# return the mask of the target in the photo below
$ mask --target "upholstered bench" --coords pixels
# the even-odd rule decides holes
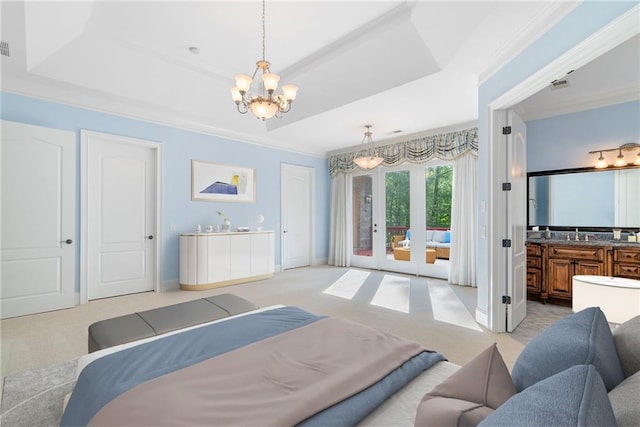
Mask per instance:
[[[253,310],[259,308],[250,302],[233,294],[224,294],[190,301],[95,322],[88,328],[88,349],[89,353],[106,348],[166,333],[172,331],[204,323]]]

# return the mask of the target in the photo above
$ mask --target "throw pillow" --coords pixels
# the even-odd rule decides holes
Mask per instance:
[[[503,359],[495,343],[489,347],[424,396],[416,414],[416,426],[421,425],[475,425],[490,413],[514,395],[516,391]]]
[[[618,427],[637,427],[640,420],[640,371],[626,379],[608,394],[609,398]]]
[[[433,237],[433,241],[437,243],[442,243],[444,238],[445,232],[442,230],[435,230],[434,233]]]
[[[447,231],[445,231],[442,243],[450,243],[451,241],[451,233],[448,229]]]
[[[515,363],[512,372],[513,382],[518,392],[542,380],[576,365],[593,364],[601,376],[608,392],[624,379],[622,369],[614,343],[611,330],[603,313],[598,307],[591,307],[570,315],[551,325],[531,341],[522,351]]]
[[[636,316],[620,325],[613,331],[613,336],[615,345],[619,358],[625,378],[627,378],[640,371],[640,316]]]
[[[427,230],[426,234],[426,238],[427,242],[433,241],[434,231],[435,230]]]
[[[521,427],[534,426],[616,426],[616,421],[602,378],[593,365],[578,365],[547,378],[535,384],[511,398],[481,422],[478,426],[517,426]]]

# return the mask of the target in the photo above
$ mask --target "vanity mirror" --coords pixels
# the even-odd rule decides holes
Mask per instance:
[[[593,230],[611,231],[612,227],[635,230],[640,229],[640,167],[628,167],[617,169],[598,169],[588,168],[528,173],[528,227],[553,227],[558,229],[579,227]]]

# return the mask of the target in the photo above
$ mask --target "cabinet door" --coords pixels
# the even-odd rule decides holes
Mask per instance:
[[[534,294],[539,295],[541,288],[541,271],[538,269],[531,269],[531,268],[527,270],[527,292]]]
[[[273,233],[266,233],[262,234],[251,234],[251,275],[253,276],[273,273],[274,268],[273,253]]]
[[[206,237],[208,250],[207,269],[208,275],[205,283],[212,283],[230,280],[230,243],[231,237],[228,235],[220,235],[218,236],[210,236]]]
[[[575,270],[574,275],[596,275],[601,276],[605,274],[604,264],[599,262],[579,261],[575,261]]]
[[[189,285],[197,284],[197,277],[196,273],[197,269],[197,240],[195,237],[187,236],[180,236],[180,269],[179,280],[180,284]]]
[[[230,279],[242,278],[251,276],[251,234],[236,234],[230,237]]]
[[[546,282],[547,284],[549,297],[554,297],[558,298],[571,299],[572,295],[572,280],[574,268],[572,260],[566,259],[549,259],[547,272],[548,278]]]

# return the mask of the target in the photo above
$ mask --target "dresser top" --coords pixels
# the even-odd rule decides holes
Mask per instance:
[[[260,231],[250,230],[252,231],[240,232],[214,232],[208,233],[204,232],[198,233],[181,233],[181,236],[202,237],[214,236],[231,235],[240,235],[259,234],[263,234],[274,233],[274,230],[266,230]]]

